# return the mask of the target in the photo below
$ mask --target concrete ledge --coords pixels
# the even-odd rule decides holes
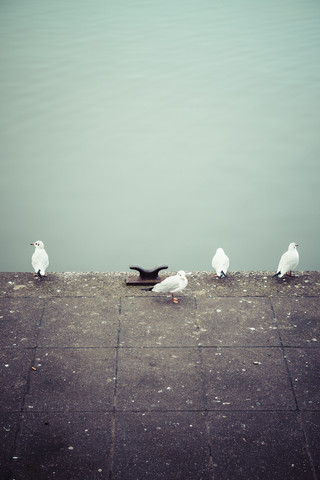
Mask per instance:
[[[100,273],[96,272],[80,273],[69,272],[65,273],[53,273],[42,279],[34,278],[32,273],[0,273],[0,297],[59,296],[84,296],[89,297],[100,296],[120,296],[124,295],[145,296],[153,295],[138,286],[127,286],[125,282],[127,272],[116,272]],[[279,279],[273,277],[273,272],[230,272],[227,278],[221,279],[216,278],[212,272],[192,272],[188,277],[189,283],[183,296],[193,295],[222,296],[292,296],[320,296],[320,271],[307,272],[297,272],[294,277],[286,277]],[[169,271],[163,278],[171,274]]]

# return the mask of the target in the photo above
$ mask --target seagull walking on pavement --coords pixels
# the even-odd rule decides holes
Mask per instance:
[[[297,249],[298,243],[297,245],[295,242],[291,242],[293,243],[290,243],[287,251],[282,255],[277,269],[277,273],[273,276],[276,277],[282,278],[285,274],[291,276],[292,276],[292,270],[296,268],[299,262],[299,255]]]
[[[229,267],[230,261],[228,257],[222,248],[218,248],[212,260],[212,266],[216,272],[216,275],[220,278],[221,278],[228,275],[226,275]]]
[[[44,243],[40,240],[30,244],[34,246],[35,246],[35,250],[32,256],[32,268],[33,266],[35,272],[34,276],[38,276],[40,280],[43,276],[46,276],[46,269],[48,268],[49,264],[49,258],[47,253],[44,247]]]
[[[188,283],[185,271],[178,271],[177,274],[166,278],[161,282],[157,284],[152,288],[148,290],[159,293],[172,293],[172,302],[176,304],[178,303],[178,298],[174,297],[174,293],[179,293],[183,291],[186,287]]]

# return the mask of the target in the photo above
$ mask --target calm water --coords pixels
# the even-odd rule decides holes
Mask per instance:
[[[320,147],[320,1],[255,1],[121,0],[70,0],[63,2],[48,0],[3,0],[0,5],[1,173],[1,271],[29,271],[32,251],[29,242],[44,240],[50,259],[50,271],[121,271],[136,263],[148,268],[166,262],[171,270],[209,270],[215,249],[221,245],[231,258],[231,270],[275,270],[281,254],[291,241],[300,243],[300,270],[320,269],[319,247]]]

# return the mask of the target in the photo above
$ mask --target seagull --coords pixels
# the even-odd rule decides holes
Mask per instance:
[[[212,260],[212,266],[215,270],[218,277],[221,278],[228,275],[226,275],[228,270],[230,261],[228,257],[222,248],[218,248]]]
[[[40,240],[30,244],[31,245],[35,246],[35,250],[32,256],[32,265],[34,269],[35,273],[34,276],[38,276],[40,279],[44,276],[46,276],[45,272],[48,267],[49,263],[49,258],[47,253],[45,249],[44,248],[44,243]]]
[[[151,291],[161,293],[168,293],[168,292],[172,294],[172,302],[176,304],[178,303],[178,299],[174,297],[174,293],[178,293],[183,291],[186,287],[188,283],[185,272],[181,270],[175,275],[166,278],[161,282],[157,284],[152,288],[148,290]]]
[[[292,270],[297,267],[297,266],[299,262],[299,255],[296,247],[299,245],[294,242],[290,243],[287,251],[282,255],[277,269],[277,273],[273,276],[281,278],[286,274],[290,276],[292,276]]]

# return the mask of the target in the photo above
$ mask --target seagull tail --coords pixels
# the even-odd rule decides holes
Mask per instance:
[[[38,279],[42,279],[43,276],[42,275],[40,269],[39,269],[37,273],[37,276],[40,278]]]
[[[221,273],[220,278],[227,277],[226,273],[222,270],[221,269]]]
[[[149,287],[151,288],[143,288],[140,290],[145,291],[152,291],[153,287]]]
[[[273,274],[273,277],[278,277],[281,273],[281,271],[277,272],[274,276]]]

